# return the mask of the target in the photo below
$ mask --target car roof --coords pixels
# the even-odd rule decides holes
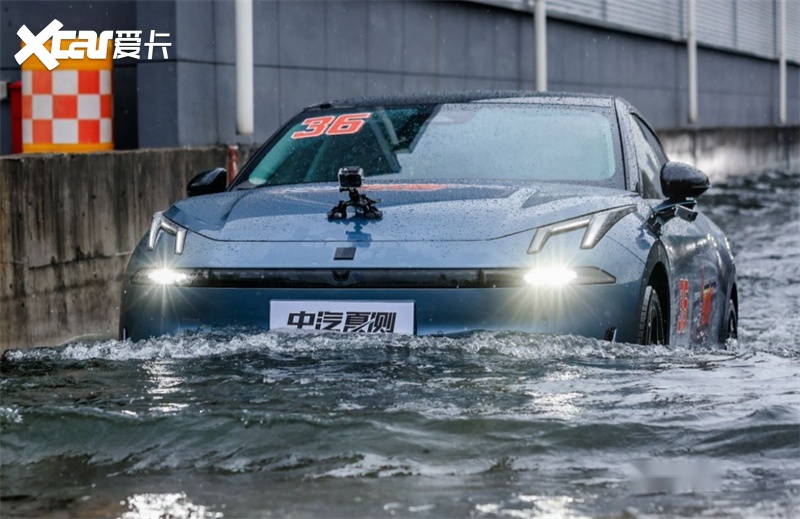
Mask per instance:
[[[384,106],[418,104],[465,103],[477,103],[481,102],[498,103],[551,104],[576,105],[602,107],[612,107],[616,98],[611,96],[581,93],[520,91],[510,90],[476,90],[472,91],[436,92],[429,92],[380,96],[371,96],[330,101],[312,105],[308,109],[324,109],[337,107],[360,106],[366,105],[373,106]]]

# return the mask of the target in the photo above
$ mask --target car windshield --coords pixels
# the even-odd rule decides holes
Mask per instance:
[[[306,111],[286,126],[270,145],[261,150],[237,181],[236,188],[337,181],[337,171],[344,166],[361,166],[366,177],[381,180],[406,180],[483,179],[574,182],[622,187],[618,134],[611,108],[501,103],[470,103],[466,104],[432,104],[382,107],[378,106]]]

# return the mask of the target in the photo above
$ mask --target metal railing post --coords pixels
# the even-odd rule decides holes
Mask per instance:
[[[698,108],[697,57],[695,7],[695,0],[688,0],[687,27],[687,53],[688,75],[688,122],[693,123],[697,122]]]
[[[786,51],[786,0],[778,0],[778,6],[779,10],[778,15],[778,43],[779,65],[779,122],[781,125],[786,124],[787,116],[787,74]]]
[[[546,24],[546,0],[534,0],[535,52],[535,78],[536,90],[542,92],[547,91],[547,47]]]
[[[236,0],[235,5],[235,68],[236,90],[236,132],[241,135],[248,135],[254,132],[254,96],[253,45],[253,7],[252,0]]]

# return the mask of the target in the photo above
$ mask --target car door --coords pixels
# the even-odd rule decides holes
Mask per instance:
[[[686,345],[693,343],[717,342],[720,332],[719,327],[727,300],[727,284],[722,282],[720,265],[716,251],[721,244],[717,243],[718,230],[702,212],[698,204],[694,209],[697,213],[696,219],[691,222],[679,217],[672,218],[655,233],[656,237],[663,245],[670,263],[668,267],[670,294],[670,328],[669,339],[671,344]],[[639,190],[645,200],[654,208],[665,200],[661,189],[660,172],[667,159],[659,140],[646,122],[635,113],[629,113],[630,124],[634,142],[639,173]]]

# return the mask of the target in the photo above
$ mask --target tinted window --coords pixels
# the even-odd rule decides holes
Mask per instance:
[[[238,183],[237,188],[316,182],[336,182],[338,169],[345,166],[360,166],[368,177],[379,177],[383,180],[474,179],[505,179],[584,182],[618,187],[622,184],[618,152],[618,135],[612,113],[581,108],[534,105],[497,105],[480,103],[388,107],[365,107],[305,112],[286,127],[272,145],[260,152]]]
[[[645,125],[641,124],[637,117],[631,115],[631,125],[634,136],[638,166],[640,172],[642,187],[642,193],[645,198],[659,199],[663,197],[660,185],[660,171],[664,163],[663,154],[658,146],[653,135],[649,141],[645,133],[651,134],[650,130]]]

